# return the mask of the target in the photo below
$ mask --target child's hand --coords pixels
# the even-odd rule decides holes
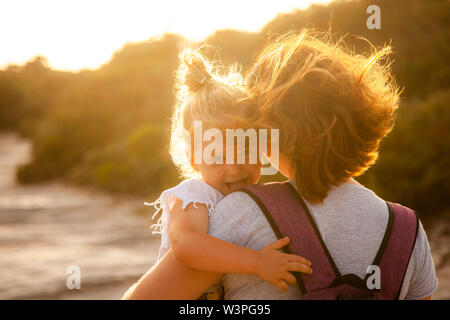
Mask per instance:
[[[308,274],[312,274],[311,262],[305,258],[292,254],[283,253],[278,250],[288,244],[290,240],[287,236],[268,245],[259,251],[259,258],[256,264],[256,274],[263,279],[275,285],[285,292],[289,289],[286,282],[293,284],[296,282],[296,278],[288,271],[296,271]]]

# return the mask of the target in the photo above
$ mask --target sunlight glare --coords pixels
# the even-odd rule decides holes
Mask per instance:
[[[278,14],[306,8],[312,3],[326,3],[330,0],[294,0],[266,1],[244,1],[240,0],[214,1],[201,0],[185,1],[168,0],[159,2],[132,0],[127,1],[107,0],[89,1],[85,0],[71,1],[58,1],[46,0],[36,1],[17,0],[2,2],[0,6],[1,17],[0,22],[0,69],[11,63],[22,64],[38,54],[47,57],[51,68],[76,71],[85,68],[95,69],[107,62],[115,52],[128,42],[144,41],[154,36],[168,32],[180,34],[190,40],[199,41],[218,30],[228,28],[256,32]]]

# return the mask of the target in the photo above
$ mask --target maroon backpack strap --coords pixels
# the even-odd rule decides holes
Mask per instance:
[[[297,279],[298,284],[303,294],[329,287],[336,278],[341,276],[336,266],[327,249],[316,225],[303,200],[289,181],[282,183],[270,183],[262,185],[251,185],[241,190],[253,198],[267,218],[278,239],[288,235],[291,240],[284,252],[294,253],[312,261],[313,274],[309,275],[294,273]]]
[[[289,181],[282,183],[270,183],[263,185],[253,185],[241,190],[253,198],[267,218],[278,239],[288,235],[291,239],[289,245],[284,248],[285,252],[298,254],[312,261],[313,273],[309,275],[294,273],[300,288],[303,294],[329,287],[335,279],[343,279],[333,260],[305,203],[294,187]],[[419,226],[419,221],[413,210],[395,203],[386,202],[389,210],[389,216],[388,225],[382,242],[372,264],[380,267],[382,296],[387,299],[398,299],[412,252],[415,244]],[[367,274],[366,280],[371,275]]]
[[[385,298],[390,299],[398,299],[400,294],[406,272],[415,244],[419,227],[419,221],[413,210],[396,203],[387,202],[390,213],[390,217],[384,240],[381,245],[373,264],[379,266],[381,277],[381,289]]]

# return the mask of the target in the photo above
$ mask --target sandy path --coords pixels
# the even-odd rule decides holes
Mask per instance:
[[[14,167],[28,160],[30,147],[29,142],[11,134],[2,134],[0,138],[0,299],[12,299],[56,297],[67,298],[81,298],[113,299],[121,296],[118,292],[148,270],[154,262],[159,246],[159,238],[151,235],[149,228],[151,209],[143,205],[144,199],[117,199],[107,194],[86,189],[82,190],[57,182],[25,186],[17,185],[14,180]],[[72,265],[79,266],[81,273],[81,291],[66,289],[67,268]],[[147,216],[137,215],[134,210],[147,208],[149,212]]]

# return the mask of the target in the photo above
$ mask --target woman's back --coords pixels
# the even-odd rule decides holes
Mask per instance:
[[[305,201],[328,249],[341,274],[353,273],[364,279],[366,275],[367,267],[372,264],[385,233],[389,217],[387,204],[373,192],[362,185],[355,183],[344,183],[337,187],[332,188],[322,204],[312,205]]]
[[[353,273],[364,279],[367,271],[367,267],[371,265],[379,248],[386,230],[389,216],[387,204],[372,191],[359,184],[352,179],[351,182],[332,187],[328,195],[320,205],[313,205],[306,203],[318,227],[324,241],[341,274]],[[434,265],[426,235],[422,225],[420,225],[416,241],[406,273],[400,295],[400,299],[426,298],[437,288],[437,280],[435,276]]]
[[[322,205],[307,205],[326,245],[341,274],[353,273],[364,279],[366,275],[366,270],[372,263],[379,248],[386,230],[388,219],[388,209],[385,201],[380,198],[373,192],[356,183],[345,183],[331,189]],[[237,245],[244,246],[258,250],[277,239],[275,234],[260,207],[249,195],[243,192],[235,192],[225,197],[217,206],[209,221],[209,233],[214,236]],[[421,224],[416,241],[405,276],[401,292],[400,299],[420,299],[428,296],[437,288],[437,279],[435,275],[434,266],[425,232]],[[288,292],[283,292],[274,286],[255,276],[244,274],[227,274],[223,277],[225,290],[225,299],[299,299],[301,295],[297,285],[290,287]]]

